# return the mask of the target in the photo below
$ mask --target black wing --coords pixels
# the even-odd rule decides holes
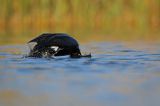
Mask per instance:
[[[54,55],[58,56],[65,55],[70,55],[74,53],[81,54],[79,48],[78,42],[75,39],[64,33],[56,33],[52,34],[50,33],[47,33],[43,34],[35,38],[28,42],[28,44],[32,43],[36,43],[35,44],[31,49],[31,52],[34,52],[32,53],[36,52],[41,53],[49,50],[52,51],[52,49],[55,49],[55,47],[58,48],[58,52]]]
[[[28,43],[32,42],[36,42],[39,43],[43,42],[51,37],[58,35],[62,35],[59,33],[54,33],[56,34],[49,33],[45,33],[43,34],[42,34],[28,42]]]

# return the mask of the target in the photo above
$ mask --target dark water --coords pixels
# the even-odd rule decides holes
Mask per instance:
[[[138,44],[134,45],[130,44],[114,43],[105,43],[90,43],[85,45],[81,45],[81,50],[88,53],[91,52],[93,57],[92,58],[88,58],[72,59],[66,56],[62,57],[58,57],[53,59],[45,59],[23,58],[23,55],[27,55],[28,49],[25,45],[3,46],[0,47],[0,106],[160,106],[160,49],[159,44],[150,45],[144,44]]]

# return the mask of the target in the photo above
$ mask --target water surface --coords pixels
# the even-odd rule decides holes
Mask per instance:
[[[14,45],[0,46],[0,106],[159,106],[160,104],[160,51],[159,44],[137,44],[111,43],[100,42],[98,43],[92,43],[81,45],[82,51],[87,53],[92,52],[92,58],[88,58],[72,59],[67,56],[59,57],[52,59],[41,58],[37,59],[33,58],[24,58],[24,54],[25,56],[29,50],[26,45]]]

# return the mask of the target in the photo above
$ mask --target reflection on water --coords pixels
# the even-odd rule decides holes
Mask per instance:
[[[124,44],[102,43],[89,43],[91,44],[82,45],[81,47],[82,51],[87,52],[91,52],[94,57],[90,58],[72,59],[66,56],[62,57],[57,57],[54,59],[46,59],[22,58],[28,51],[28,47],[19,45],[11,46],[1,46],[0,49],[0,106],[159,106],[160,104],[159,100],[160,96],[160,50],[159,45],[149,45],[129,46]]]

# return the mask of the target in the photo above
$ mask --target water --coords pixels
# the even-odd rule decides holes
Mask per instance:
[[[88,58],[72,59],[67,56],[59,57],[52,59],[38,58],[40,59],[29,58],[25,58],[22,56],[28,53],[28,49],[25,45],[1,46],[0,49],[0,106],[160,106],[160,51],[159,44],[152,44],[154,45],[146,44],[136,44],[110,43],[101,42],[99,43],[92,43],[81,45],[81,50],[88,53],[91,52],[92,54],[92,58]]]

